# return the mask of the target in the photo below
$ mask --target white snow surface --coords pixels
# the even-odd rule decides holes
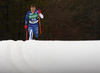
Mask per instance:
[[[36,40],[28,41],[24,41],[26,42],[19,40],[20,41],[6,40],[0,42],[0,73],[100,73],[100,41],[34,41]]]

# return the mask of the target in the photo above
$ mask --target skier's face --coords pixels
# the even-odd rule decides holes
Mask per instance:
[[[35,12],[35,9],[37,8],[34,7],[29,8],[31,9],[31,12]]]

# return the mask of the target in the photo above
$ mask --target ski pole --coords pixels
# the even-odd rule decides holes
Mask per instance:
[[[42,34],[41,27],[40,16],[39,14],[39,22],[40,34]]]
[[[27,39],[27,34],[28,32],[26,28],[26,30],[26,41]]]

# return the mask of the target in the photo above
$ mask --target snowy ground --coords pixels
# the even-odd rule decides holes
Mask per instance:
[[[1,41],[0,44],[0,73],[100,73],[100,41],[33,41],[25,41],[27,42],[19,41],[15,41],[9,40],[7,41]]]

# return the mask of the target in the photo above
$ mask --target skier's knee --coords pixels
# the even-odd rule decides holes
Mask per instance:
[[[30,37],[29,36],[30,41],[33,37],[33,33],[32,28],[29,33]]]

